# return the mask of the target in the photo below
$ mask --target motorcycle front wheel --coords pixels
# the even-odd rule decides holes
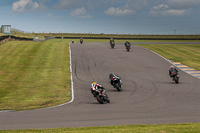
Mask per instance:
[[[117,82],[115,86],[118,91],[121,91],[122,90],[120,84],[118,83]]]
[[[178,85],[179,81],[179,77],[177,76],[175,76],[175,81]]]
[[[106,102],[107,101],[109,104],[110,102],[110,101],[109,97],[106,97],[104,98]]]
[[[105,103],[104,102],[102,97],[98,96],[97,97],[97,101],[101,104]]]

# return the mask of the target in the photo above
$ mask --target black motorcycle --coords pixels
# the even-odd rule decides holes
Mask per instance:
[[[179,81],[179,76],[177,72],[172,72],[171,75],[173,82],[174,80],[176,84],[177,83],[178,85]]]
[[[114,88],[115,88],[119,91],[123,90],[122,89],[121,86],[122,86],[122,82],[120,78],[113,78],[112,80],[112,84]]]
[[[83,39],[80,39],[80,44],[83,44]]]
[[[126,45],[127,52],[129,52],[131,47],[131,45],[129,44]]]
[[[101,104],[104,104],[105,102],[110,103],[110,100],[105,89],[97,89],[99,90],[95,90],[96,96],[97,101]]]
[[[114,48],[115,46],[115,42],[113,40],[111,43],[110,41],[111,48]]]
[[[121,85],[122,87],[122,82],[120,77],[117,75],[110,73],[109,77],[111,85],[119,91],[121,91],[122,90]]]

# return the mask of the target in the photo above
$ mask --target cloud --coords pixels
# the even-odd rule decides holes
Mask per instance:
[[[136,11],[141,9],[145,6],[147,5],[148,1],[146,0],[127,0],[126,3],[125,7],[128,9],[131,9]]]
[[[124,16],[134,14],[138,11],[142,9],[143,7],[147,5],[147,0],[126,0],[122,1],[118,0],[113,0],[113,6],[107,9],[104,13],[109,16]],[[119,7],[114,7],[116,5]],[[118,6],[121,5],[120,7]]]
[[[192,7],[190,6],[196,5],[200,5],[200,0],[168,0],[169,5],[173,8],[180,9],[187,9]]]
[[[185,9],[186,10],[182,9],[173,9],[168,7],[170,6],[163,4],[159,4],[161,5],[155,6],[150,10],[150,15],[154,17],[163,16],[182,16],[187,15],[189,14],[189,10]]]
[[[87,12],[87,10],[83,7],[81,8],[75,9],[75,10],[71,12],[71,16],[74,16],[82,18],[91,18],[91,17]]]
[[[31,0],[18,0],[18,1],[13,3],[12,6],[12,11],[18,13],[23,13],[28,11],[32,11],[45,8],[45,6],[43,5],[41,5],[37,2],[35,2]]]
[[[60,9],[67,9],[65,10],[70,9],[83,5],[81,4],[85,2],[82,0],[59,0],[57,4],[53,6],[55,7],[53,8]]]
[[[135,13],[135,11],[127,9],[123,9],[111,7],[109,9],[105,11],[105,14],[109,16],[123,16],[133,14]]]

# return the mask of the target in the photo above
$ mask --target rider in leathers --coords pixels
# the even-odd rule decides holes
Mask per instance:
[[[112,73],[110,73],[109,77],[111,85],[113,85],[113,80],[116,79],[120,79],[120,77],[119,76]]]
[[[112,42],[115,42],[113,38],[110,39],[110,44],[112,44]]]
[[[96,90],[101,89],[102,91],[100,92],[103,92],[104,88],[105,89],[102,85],[98,84],[94,81],[91,85],[91,89],[90,87],[91,91],[91,92],[94,96],[95,99],[96,97]]]
[[[131,43],[127,40],[124,45],[125,45],[126,48],[128,45],[131,46]]]
[[[173,66],[170,66],[169,73],[169,75],[172,79],[172,76],[174,81],[174,75],[171,73],[176,72],[176,74],[178,74],[178,70]]]

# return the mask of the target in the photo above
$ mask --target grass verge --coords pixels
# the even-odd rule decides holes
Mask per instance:
[[[181,62],[181,63],[189,66],[196,69],[200,70],[200,44],[142,44],[139,46],[142,46],[146,48],[150,49],[170,60],[172,60],[176,62]]]
[[[70,80],[69,59],[69,45],[66,40],[49,40],[42,42],[36,42],[14,41],[8,42],[0,45],[0,106],[0,110],[26,110],[53,106],[67,102],[71,99],[71,90],[70,86],[71,78]]]
[[[94,127],[76,128],[63,128],[49,129],[45,129],[27,130],[8,130],[0,131],[0,132],[11,133],[51,133],[199,133],[200,131],[200,123],[197,123],[193,124],[171,124],[153,125],[128,125],[116,126],[98,127]]]

